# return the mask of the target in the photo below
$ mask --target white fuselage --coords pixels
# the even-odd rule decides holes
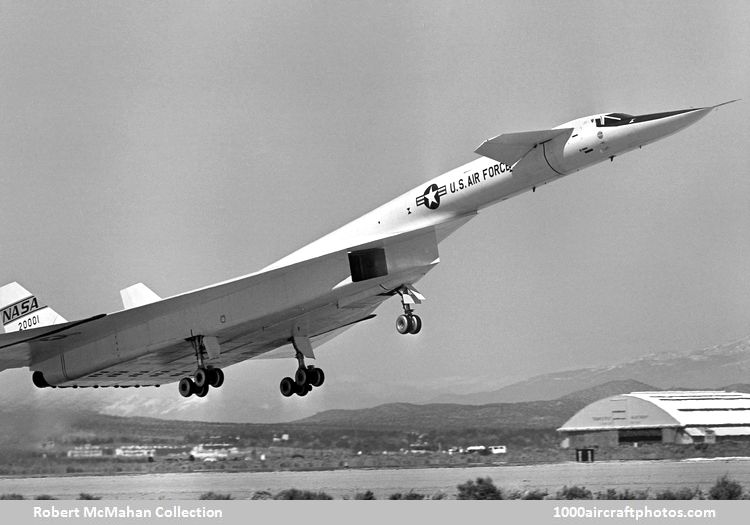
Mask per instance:
[[[668,136],[698,121],[713,108],[709,107],[681,112],[671,116],[615,127],[596,127],[605,114],[583,117],[558,126],[554,129],[573,128],[569,135],[565,134],[535,148],[513,167],[493,159],[482,157],[454,169],[418,186],[372,211],[266,267],[262,271],[278,268],[360,244],[365,244],[378,239],[448,222],[457,218],[473,214],[485,207],[548,183],[569,174]],[[421,198],[432,185],[437,186],[437,197],[431,194],[427,203]]]

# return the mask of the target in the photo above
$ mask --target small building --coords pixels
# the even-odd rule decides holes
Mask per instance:
[[[115,456],[121,457],[132,458],[154,457],[156,453],[156,449],[152,446],[136,445],[129,445],[127,446],[122,446],[115,449]]]
[[[682,444],[713,443],[722,438],[750,437],[750,394],[734,392],[714,391],[666,391],[662,392],[637,392],[609,397],[595,402],[583,408],[557,430],[565,436],[562,447],[585,448],[603,446],[615,446],[626,443],[661,443]]]
[[[67,457],[75,459],[92,458],[101,457],[104,455],[103,450],[100,446],[87,444],[81,446],[77,446],[67,451]]]
[[[219,444],[200,444],[192,448],[189,454],[189,458],[196,460],[210,461],[225,460],[231,457],[235,457],[240,453],[237,447],[231,444],[225,443],[221,443]]]

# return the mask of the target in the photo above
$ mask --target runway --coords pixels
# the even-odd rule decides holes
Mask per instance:
[[[715,483],[717,478],[725,474],[738,481],[746,488],[750,488],[750,458],[720,458],[711,460],[601,462],[592,464],[566,463],[523,466],[505,466],[462,468],[351,470],[295,472],[290,471],[276,472],[228,473],[211,472],[108,476],[85,476],[18,478],[0,478],[0,494],[18,493],[30,499],[43,494],[62,499],[75,499],[83,492],[107,499],[195,499],[206,492],[228,493],[237,499],[250,498],[257,490],[275,493],[288,488],[322,490],[335,498],[352,497],[358,492],[372,490],[378,498],[385,498],[393,493],[413,490],[430,496],[439,492],[455,498],[457,485],[478,477],[489,477],[502,489],[543,489],[553,494],[565,485],[578,485],[596,491],[610,488],[659,491],[668,488],[699,487],[705,491]]]

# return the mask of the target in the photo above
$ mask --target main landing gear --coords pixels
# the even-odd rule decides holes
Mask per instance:
[[[187,377],[182,378],[178,384],[178,388],[180,395],[187,398],[194,394],[198,397],[206,397],[210,387],[217,388],[221,387],[224,382],[224,372],[219,368],[204,365],[204,358],[207,351],[206,345],[203,336],[197,336],[190,339],[195,350],[198,367],[193,376],[193,378]]]
[[[422,321],[420,317],[413,312],[412,304],[420,304],[425,299],[418,291],[409,285],[405,285],[395,291],[401,296],[401,302],[404,314],[398,316],[396,322],[396,329],[401,334],[418,334],[422,328]]]
[[[325,377],[323,370],[312,365],[305,365],[305,355],[303,352],[304,349],[308,355],[312,355],[312,348],[307,338],[303,340],[294,340],[295,354],[298,364],[298,368],[293,379],[290,377],[283,378],[280,383],[280,388],[281,394],[285,397],[289,397],[296,394],[301,397],[305,396],[311,391],[313,387],[320,387],[324,383]],[[300,348],[299,345],[304,345],[304,348]]]
[[[285,397],[289,397],[295,394],[302,397],[307,395],[311,391],[313,387],[319,387],[323,384],[325,377],[323,370],[312,365],[303,366],[298,368],[295,374],[295,378],[286,377],[281,380],[280,387],[281,394]]]

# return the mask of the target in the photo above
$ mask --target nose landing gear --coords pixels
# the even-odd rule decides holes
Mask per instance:
[[[416,335],[422,330],[422,321],[420,317],[413,312],[412,304],[420,304],[426,298],[410,285],[405,285],[395,291],[400,297],[404,314],[398,316],[396,322],[396,328],[399,333],[403,335],[408,334]]]

